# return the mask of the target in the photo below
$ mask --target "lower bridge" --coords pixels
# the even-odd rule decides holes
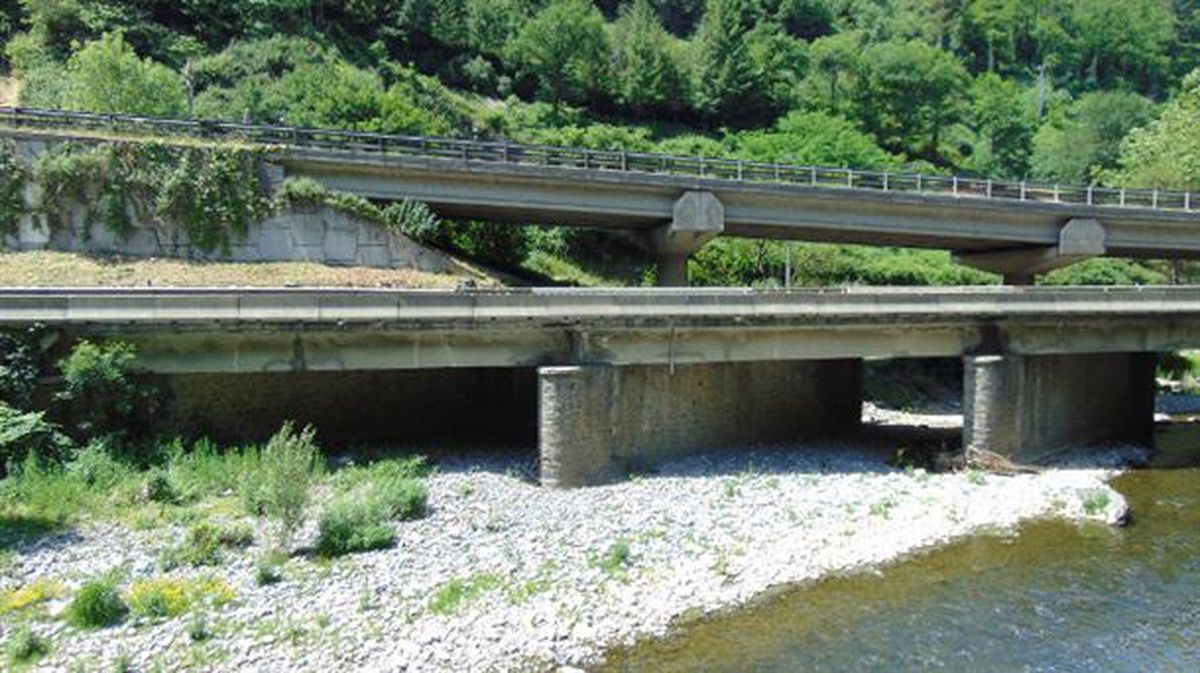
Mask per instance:
[[[1156,353],[1200,347],[1200,288],[993,288],[800,290],[796,291],[665,289],[529,289],[494,291],[146,289],[6,289],[0,292],[0,329],[41,325],[59,346],[81,338],[118,338],[136,345],[141,365],[162,379],[172,399],[165,423],[227,439],[254,439],[288,419],[314,423],[324,432],[358,441],[383,439],[398,428],[434,439],[444,432],[499,438],[538,438],[542,483],[562,487],[600,483],[693,451],[853,430],[861,421],[863,360],[878,358],[962,357],[964,365],[964,446],[982,448],[1025,461],[1071,445],[1108,441],[1150,442],[1153,425]]]

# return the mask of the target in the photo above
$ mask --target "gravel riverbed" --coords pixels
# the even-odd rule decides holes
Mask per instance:
[[[1125,514],[1124,499],[1105,484],[1136,450],[1120,448],[1077,454],[1057,468],[1034,474],[999,476],[976,473],[933,474],[888,466],[896,447],[880,442],[757,448],[699,456],[667,465],[656,473],[607,486],[568,491],[542,490],[527,478],[533,467],[528,458],[483,455],[443,460],[429,480],[430,508],[426,518],[399,524],[395,547],[323,563],[298,556],[287,562],[282,583],[257,587],[252,568],[259,546],[232,555],[221,567],[175,571],[171,575],[218,575],[238,592],[235,602],[207,613],[213,638],[194,644],[188,635],[189,616],[87,632],[74,630],[58,618],[36,621],[33,629],[51,639],[53,650],[34,670],[109,670],[121,658],[134,670],[297,671],[466,671],[551,670],[595,664],[611,646],[666,633],[674,622],[741,605],[772,588],[874,566],[980,531],[1010,531],[1023,520],[1048,516],[1113,523]],[[56,578],[72,591],[83,578],[118,567],[130,581],[160,575],[155,563],[159,550],[184,533],[182,527],[139,532],[114,524],[94,524],[19,550],[4,572],[3,586],[26,584],[38,578]],[[463,595],[452,609],[433,609],[433,598],[455,580]],[[303,544],[316,535],[311,526],[300,536]]]

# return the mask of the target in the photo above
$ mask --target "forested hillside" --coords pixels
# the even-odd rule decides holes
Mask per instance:
[[[1200,189],[1200,0],[398,0],[8,0],[1,3],[6,65],[21,82],[20,101],[25,105],[310,125],[673,152],[772,161],[890,168],[1053,181]],[[512,236],[462,224],[449,245],[553,274],[587,278],[580,265],[626,280],[638,280],[636,253],[606,236],[536,229]],[[949,265],[947,255],[812,245],[798,249],[799,282],[949,283],[985,281],[985,276]],[[692,269],[699,282],[742,284],[780,278],[782,245],[722,240],[699,254]],[[1181,270],[1160,264],[1097,262],[1057,275],[1057,279],[1090,282],[1155,282]]]

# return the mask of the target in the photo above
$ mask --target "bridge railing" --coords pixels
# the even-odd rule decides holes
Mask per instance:
[[[245,141],[299,149],[520,165],[689,177],[714,181],[766,183],[812,187],[942,195],[959,197],[1191,212],[1200,212],[1197,194],[1177,191],[1109,188],[895,172],[866,171],[848,168],[755,162],[734,159],[680,156],[619,150],[603,150],[365,132],[358,131],[149,117],[0,106],[0,127],[55,129],[87,129],[97,132],[184,136]],[[78,139],[95,141],[94,135]]]

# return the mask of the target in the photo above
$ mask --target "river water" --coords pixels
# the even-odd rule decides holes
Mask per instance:
[[[1159,431],[1155,468],[1127,473],[1112,483],[1126,496],[1134,512],[1134,523],[1123,529],[1042,521],[1025,525],[1014,535],[981,536],[887,567],[880,573],[855,574],[793,589],[761,604],[683,628],[674,637],[611,653],[606,671],[1183,671],[1200,672],[1200,426],[1177,426]]]

